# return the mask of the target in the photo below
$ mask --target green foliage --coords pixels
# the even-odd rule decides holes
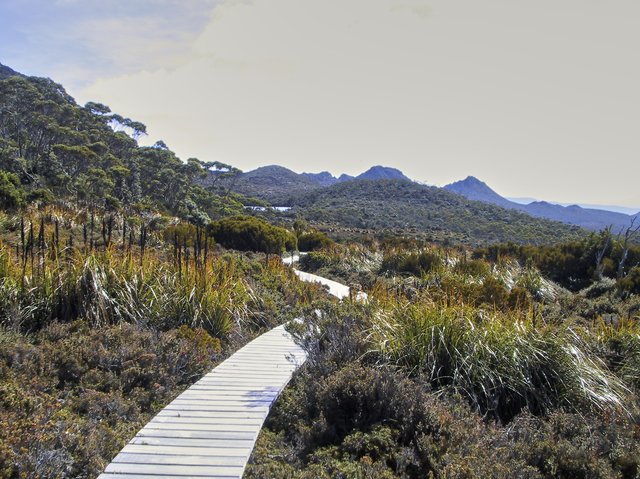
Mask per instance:
[[[209,231],[218,242],[225,247],[243,251],[252,251],[263,252],[267,254],[280,254],[288,250],[296,249],[296,237],[284,228],[271,225],[265,221],[258,218],[247,216],[237,216],[219,220],[209,225]]]
[[[24,192],[21,187],[19,178],[16,174],[0,170],[0,208],[15,208],[23,204],[24,200]]]
[[[77,105],[61,86],[47,79],[13,76],[0,82],[0,199],[3,207],[20,206],[25,191],[30,201],[41,199],[49,203],[52,195],[59,200],[73,200],[90,207],[109,210],[130,209],[142,203],[155,210],[171,213],[203,226],[213,217],[241,211],[241,205],[229,195],[215,194],[198,185],[210,165],[191,158],[185,165],[167,147],[139,147],[136,140],[147,131],[143,124],[111,112],[107,106],[92,102],[87,103],[84,108]],[[231,177],[238,174],[239,170],[229,166],[224,174]]]
[[[334,243],[325,233],[318,231],[309,232],[303,233],[298,236],[298,249],[301,251],[313,251],[329,247]]]

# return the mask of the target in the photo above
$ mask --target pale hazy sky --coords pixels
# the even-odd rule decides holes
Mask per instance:
[[[613,204],[640,207],[640,0],[0,0],[0,61],[24,73],[48,76],[63,84],[80,104],[90,100],[106,103],[116,112],[147,124],[150,144],[161,138],[182,157],[225,161],[246,170],[273,163],[297,170],[356,174],[377,163],[398,168],[414,179],[440,185],[474,174],[505,196],[526,196],[566,202]]]

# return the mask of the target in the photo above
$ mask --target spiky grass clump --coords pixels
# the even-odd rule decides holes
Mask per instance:
[[[560,406],[571,408],[585,406],[595,409],[623,408],[627,391],[621,381],[611,374],[600,360],[587,354],[585,344],[571,328],[560,329],[537,324],[533,317],[522,313],[517,317],[495,311],[490,313],[476,308],[461,306],[437,306],[422,303],[401,305],[386,313],[382,313],[373,322],[369,337],[372,347],[387,360],[425,378],[436,389],[451,389],[465,396],[478,411],[507,421],[523,409],[539,414]]]
[[[0,283],[0,321],[3,325],[23,330],[37,330],[53,320],[68,322],[80,317],[96,327],[123,321],[140,324],[150,324],[165,330],[183,324],[206,329],[213,336],[222,338],[229,333],[234,324],[243,322],[248,316],[249,289],[233,259],[210,258],[206,266],[186,270],[154,253],[148,253],[141,258],[134,254],[112,250],[86,253],[79,250],[70,251],[61,259],[32,267],[19,265],[6,248],[0,246],[0,269],[3,277]]]

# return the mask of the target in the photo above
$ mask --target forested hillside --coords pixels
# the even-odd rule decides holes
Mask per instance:
[[[107,106],[91,102],[81,107],[66,93],[63,87],[48,79],[18,76],[10,76],[0,82],[0,207],[17,207],[30,203],[46,204],[56,200],[69,200],[80,206],[115,211],[158,212],[172,214],[202,225],[220,215],[242,211],[242,205],[233,196],[212,194],[194,181],[206,175],[208,169],[215,168],[227,174],[234,169],[218,163],[207,164],[193,158],[183,163],[161,140],[152,147],[139,147],[136,140],[147,133],[145,125],[112,112]]]
[[[496,206],[468,200],[439,188],[426,186],[404,180],[386,180],[370,181],[360,180],[338,184],[294,198],[292,202],[308,220],[323,224],[327,227],[334,227],[402,234],[412,234],[439,240],[447,238],[451,241],[472,244],[482,244],[509,241],[520,243],[534,243],[555,242],[585,234],[580,229],[546,220],[536,219],[520,212],[506,210]]]

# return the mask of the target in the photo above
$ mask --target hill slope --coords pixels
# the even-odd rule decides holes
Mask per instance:
[[[400,170],[393,168],[381,166],[378,165],[371,168],[365,172],[357,176],[356,179],[361,180],[379,180],[383,179],[396,180],[402,180],[411,181],[408,177],[403,174]]]
[[[381,166],[375,166],[354,178],[354,177],[344,174],[337,178],[327,171],[319,173],[297,173],[284,167],[276,165],[269,165],[244,173],[233,179],[219,181],[219,186],[231,189],[235,192],[267,201],[275,205],[289,205],[293,198],[321,188],[332,186],[339,183],[349,182],[355,180],[368,180],[391,179],[411,181],[401,171],[393,168]]]
[[[575,205],[563,206],[542,201],[535,201],[528,204],[522,204],[511,201],[501,196],[483,182],[474,177],[470,176],[462,180],[443,187],[447,190],[463,196],[471,200],[480,201],[500,206],[504,208],[522,211],[532,216],[580,226],[588,229],[597,231],[612,225],[614,231],[618,231],[629,226],[634,215],[628,215],[621,213],[597,209],[585,208]]]
[[[435,239],[448,238],[470,244],[483,244],[508,241],[519,243],[540,243],[561,241],[583,234],[583,229],[529,216],[518,211],[504,209],[497,206],[470,200],[441,188],[426,186],[403,180],[358,180],[334,185],[330,187],[316,190],[292,199],[292,204],[298,207],[301,214],[310,220],[340,227],[431,236]]]
[[[267,201],[275,205],[288,205],[292,195],[299,195],[322,187],[320,183],[302,174],[296,173],[284,167],[276,165],[269,165],[241,174],[236,178],[219,180],[219,187],[230,188],[237,193]]]
[[[4,65],[0,62],[0,80],[3,80],[9,77],[14,76],[22,76],[21,74],[15,71],[9,67]]]

